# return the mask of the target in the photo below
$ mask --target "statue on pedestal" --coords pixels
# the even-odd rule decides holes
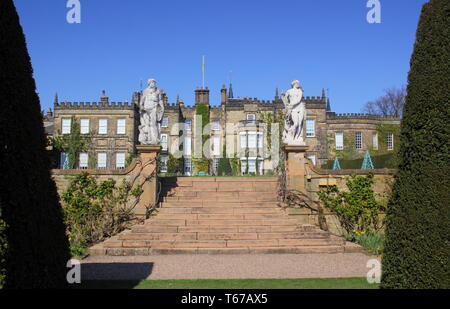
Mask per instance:
[[[285,125],[283,135],[283,142],[288,145],[305,145],[304,136],[303,138],[304,125],[306,117],[306,111],[305,102],[302,101],[303,95],[303,91],[298,80],[294,80],[291,84],[291,89],[286,92],[284,92],[280,95],[285,106]]]
[[[164,91],[156,87],[156,79],[148,79],[148,87],[144,90],[139,103],[140,113],[139,135],[138,139],[141,145],[159,145],[160,141],[160,124],[162,120],[164,112],[164,104],[163,99]]]

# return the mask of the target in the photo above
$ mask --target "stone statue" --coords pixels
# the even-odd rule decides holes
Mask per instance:
[[[286,114],[285,119],[285,125],[283,135],[283,142],[288,145],[305,145],[303,134],[306,114],[305,102],[302,102],[303,95],[303,91],[298,80],[294,80],[291,84],[291,89],[281,94],[282,100],[285,106],[285,110]]]
[[[163,99],[164,91],[156,87],[156,79],[148,79],[148,87],[143,92],[139,105],[140,111],[139,142],[143,145],[159,145],[160,141],[160,124],[162,120],[164,111],[164,106]]]

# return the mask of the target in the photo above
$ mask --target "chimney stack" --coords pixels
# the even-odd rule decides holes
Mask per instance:
[[[197,88],[195,91],[195,104],[205,104],[209,105],[209,91],[208,87],[204,88]]]

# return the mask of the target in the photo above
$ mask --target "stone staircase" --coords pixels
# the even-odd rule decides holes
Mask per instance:
[[[256,253],[334,253],[359,251],[359,248],[312,225],[299,225],[296,220],[289,217],[277,204],[277,177],[180,177],[162,179],[161,207],[156,215],[147,220],[144,225],[138,225],[89,249],[89,254],[119,256],[165,254],[233,254]]]

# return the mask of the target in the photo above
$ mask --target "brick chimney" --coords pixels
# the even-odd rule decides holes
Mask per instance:
[[[102,90],[102,96],[100,98],[102,104],[108,104],[109,102],[109,97],[106,96],[106,94],[105,90]]]
[[[204,87],[206,88],[197,88],[195,91],[195,104],[205,104],[209,105],[209,91],[208,87]]]
[[[227,97],[227,90],[225,85],[223,85],[221,91],[221,103],[222,105],[226,103]]]

